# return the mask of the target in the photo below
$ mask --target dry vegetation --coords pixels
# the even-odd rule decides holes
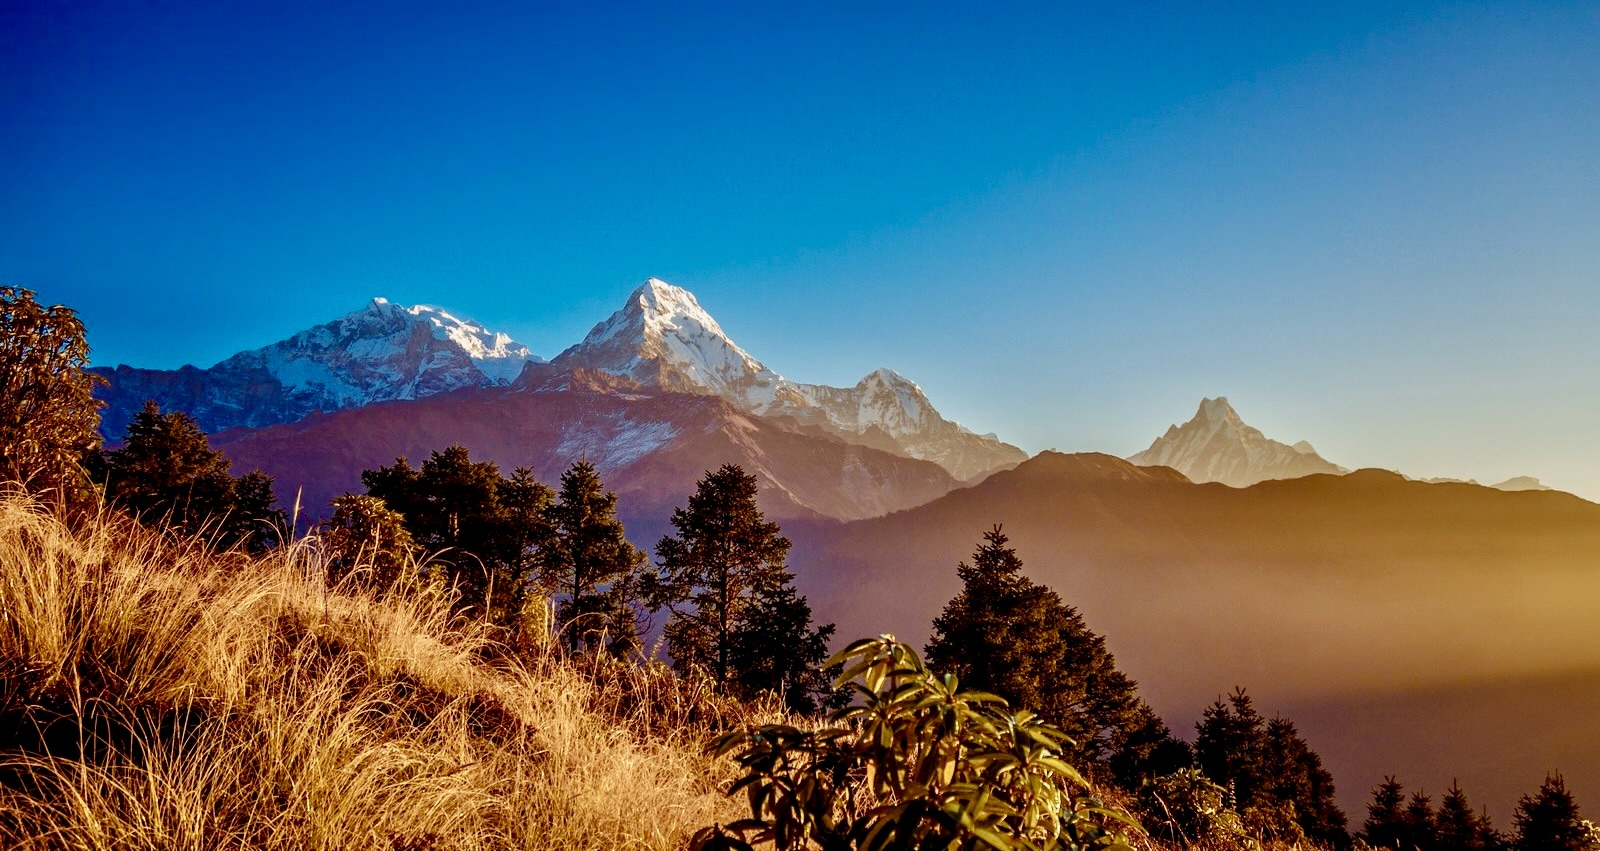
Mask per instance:
[[[290,849],[669,848],[703,825],[738,817],[739,807],[716,788],[732,771],[702,752],[717,711],[738,712],[659,670],[630,664],[564,661],[552,651],[505,655],[481,625],[454,619],[439,594],[379,598],[327,588],[316,548],[301,541],[263,559],[215,555],[195,544],[176,543],[108,514],[71,528],[24,498],[6,497],[0,505],[0,847],[11,849]]]

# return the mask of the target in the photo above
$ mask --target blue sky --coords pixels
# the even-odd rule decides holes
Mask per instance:
[[[22,0],[0,6],[0,275],[82,312],[98,363],[207,364],[357,308],[372,296],[445,305],[553,355],[578,339],[648,275],[686,286],[757,358],[794,379],[845,384],[884,364],[918,381],[947,415],[1026,447],[1133,453],[1204,397],[1227,394],[1248,421],[1286,442],[1307,438],[1336,463],[1495,480],[1526,472],[1594,499],[1600,492],[1600,4],[992,4],[524,4],[63,3]]]

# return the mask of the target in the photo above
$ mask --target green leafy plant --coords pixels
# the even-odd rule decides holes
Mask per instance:
[[[780,851],[817,848],[826,851],[893,849],[1127,849],[1121,826],[1137,828],[1135,821],[1101,804],[1080,772],[1060,757],[1072,745],[1066,734],[1028,711],[1011,712],[1002,698],[984,692],[959,690],[956,676],[932,674],[910,647],[887,635],[855,642],[827,663],[843,666],[840,684],[854,692],[857,700],[829,716],[835,726],[812,730],[779,723],[724,733],[711,746],[718,755],[732,755],[743,773],[729,791],[747,797],[751,817],[698,831],[690,847],[696,851],[732,851],[770,842]]]

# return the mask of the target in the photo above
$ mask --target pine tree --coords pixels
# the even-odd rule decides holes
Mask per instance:
[[[1500,844],[1487,816],[1473,811],[1464,791],[1454,782],[1440,802],[1435,818],[1437,851],[1494,851]]]
[[[1024,566],[999,525],[986,532],[971,561],[958,563],[957,572],[964,586],[933,622],[933,635],[924,650],[931,668],[956,675],[964,686],[997,694],[1014,706],[1028,709],[1068,732],[1076,744],[1070,756],[1078,761],[1114,762],[1119,777],[1130,784],[1153,771],[1155,764],[1182,761],[1188,754],[1138,695],[1135,683],[1118,670],[1103,638],[1090,630],[1076,609],[1065,604],[1053,590],[1035,584],[1020,573]],[[1182,766],[1162,765],[1167,771]]]
[[[828,656],[827,643],[834,633],[834,624],[829,624],[813,629],[811,625],[812,612],[806,598],[799,595],[792,585],[786,583],[778,588],[757,591],[751,604],[741,614],[730,637],[729,661],[733,681],[742,695],[753,696],[762,692],[772,692],[782,696],[789,711],[810,716],[822,709],[838,708],[847,701],[849,693],[832,688],[839,670],[822,667]]]
[[[1225,703],[1221,698],[1205,711],[1197,727],[1195,750],[1198,765],[1213,781],[1232,788],[1238,812],[1255,831],[1283,841],[1296,842],[1298,835],[1341,847],[1348,842],[1346,817],[1336,805],[1334,783],[1317,755],[1299,735],[1293,723],[1281,717],[1268,721],[1256,711],[1246,691],[1236,688]]]
[[[1403,849],[1408,836],[1408,828],[1405,809],[1406,796],[1402,785],[1393,776],[1386,776],[1383,782],[1373,789],[1373,799],[1368,805],[1368,815],[1358,835],[1367,844],[1380,849]]]
[[[213,449],[193,418],[179,410],[164,414],[152,400],[131,420],[122,446],[105,454],[104,462],[108,500],[146,523],[165,526],[181,534],[201,536],[224,547],[242,545],[257,552],[278,541],[285,523],[282,513],[273,509],[272,478],[257,471],[236,479],[229,474],[230,463],[221,452]]]
[[[719,691],[725,691],[734,673],[733,638],[746,611],[755,604],[759,595],[776,593],[792,579],[783,565],[791,544],[775,524],[767,521],[757,505],[757,480],[736,465],[728,464],[700,478],[685,507],[675,509],[670,520],[678,535],[663,536],[655,549],[659,565],[650,582],[651,606],[668,608],[672,613],[665,630],[670,655],[679,669],[702,668],[712,675]],[[790,658],[774,665],[785,670],[798,664]],[[793,637],[804,635],[804,625]]]
[[[616,495],[606,490],[594,466],[586,460],[575,462],[561,478],[557,500],[548,511],[553,536],[540,562],[542,579],[548,587],[563,595],[556,612],[571,652],[602,645],[618,655],[638,648],[638,616],[635,608],[640,590],[640,572],[646,555],[627,541],[623,527],[615,513]]]
[[[61,305],[42,307],[31,290],[10,286],[0,287],[0,481],[21,482],[33,492],[74,504],[84,503],[94,494],[93,484],[85,472],[85,464],[101,446],[98,431],[100,402],[93,398],[93,388],[101,379],[85,371],[89,352],[82,323],[71,309]]]
[[[518,618],[538,578],[538,570],[553,544],[551,508],[555,493],[525,468],[517,468],[508,480],[491,461],[474,462],[466,448],[456,445],[432,453],[419,470],[402,457],[392,465],[362,473],[368,493],[404,517],[404,525],[418,548],[430,554],[430,564],[457,595],[457,607],[507,626]]]
[[[1516,832],[1513,847],[1518,851],[1594,851],[1587,828],[1580,816],[1574,796],[1567,790],[1563,776],[1558,773],[1547,777],[1536,793],[1521,797],[1514,813]]]
[[[1418,851],[1435,851],[1437,843],[1437,826],[1430,796],[1420,789],[1412,794],[1404,814],[1404,823],[1406,831],[1406,847]]]

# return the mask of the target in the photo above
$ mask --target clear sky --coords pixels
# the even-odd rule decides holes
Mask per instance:
[[[1335,463],[1495,481],[1522,473],[1600,500],[1600,4],[1204,4],[662,3],[109,3],[14,0],[0,5],[0,277],[80,310],[99,364],[205,365],[361,307],[370,296],[439,304],[509,333],[549,357],[572,343],[652,274],[691,289],[738,343],[794,380],[847,384],[885,364],[918,381],[945,414],[1028,448],[1134,453],[1207,396],[1228,395],[1245,419],[1285,442],[1306,438]]]

